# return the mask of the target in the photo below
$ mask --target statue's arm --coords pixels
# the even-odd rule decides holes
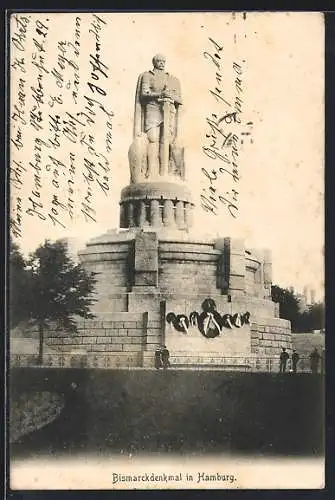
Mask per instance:
[[[150,74],[146,73],[144,73],[142,77],[141,90],[140,95],[141,93],[141,98],[148,99],[158,98],[162,97],[162,93],[160,92],[154,92],[151,87],[150,76]]]

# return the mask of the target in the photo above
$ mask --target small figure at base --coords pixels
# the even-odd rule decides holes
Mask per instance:
[[[321,356],[321,374],[324,374],[325,372],[325,349],[322,349]]]
[[[299,359],[299,355],[295,349],[294,348],[292,355],[292,367],[293,373],[296,373],[297,371],[297,366]]]
[[[310,355],[310,364],[311,372],[314,374],[318,373],[318,368],[320,360],[320,355],[317,348],[314,348],[314,349]]]
[[[287,360],[289,359],[289,356],[287,352],[286,353],[286,348],[282,348],[282,351],[280,355],[280,373],[285,373],[286,369]]]
[[[169,368],[171,365],[169,359],[170,354],[166,346],[164,345],[161,350],[161,359],[164,370],[165,369]]]
[[[155,368],[158,369],[162,368],[163,367],[162,363],[161,354],[161,348],[160,346],[156,348],[155,353]]]

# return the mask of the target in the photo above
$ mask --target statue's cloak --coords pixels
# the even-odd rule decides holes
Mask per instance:
[[[144,132],[144,112],[140,98],[141,96],[141,92],[142,80],[144,73],[143,73],[139,75],[136,88],[135,100],[134,119],[133,137],[134,139],[142,133]]]

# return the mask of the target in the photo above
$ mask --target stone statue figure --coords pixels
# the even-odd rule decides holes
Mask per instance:
[[[153,69],[143,73],[138,77],[135,100],[133,142],[129,149],[129,160],[132,183],[141,182],[157,179],[161,176],[165,177],[170,175],[184,178],[184,151],[178,141],[178,129],[179,107],[182,103],[180,84],[179,80],[165,71],[165,57],[159,54],[153,57]]]

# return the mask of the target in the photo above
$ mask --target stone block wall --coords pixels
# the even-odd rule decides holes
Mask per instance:
[[[264,284],[262,278],[262,272],[263,266],[259,263],[252,267],[248,265],[250,261],[247,261],[245,281],[246,288],[245,289],[247,295],[249,295],[261,298],[269,298],[267,291],[264,287]]]
[[[128,295],[126,289],[121,289],[117,292],[111,288],[106,290],[103,294],[99,293],[99,289],[97,286],[97,296],[102,298],[97,301],[92,307],[92,312],[97,313],[104,313],[109,311],[126,312],[128,311]]]
[[[124,233],[109,233],[89,242],[85,250],[78,254],[86,270],[97,272],[97,302],[93,309],[98,312],[131,310],[125,302],[127,292],[139,292],[144,287],[151,287],[157,293],[180,293],[187,292],[191,294],[215,294],[264,298],[270,298],[271,262],[268,253],[264,256],[262,252],[247,251],[242,240],[229,238],[204,242],[189,237],[165,236],[156,231],[130,230]]]
[[[133,282],[135,286],[146,287],[148,286],[153,287],[157,287],[158,283],[158,242],[157,233],[154,232],[148,233],[141,232],[136,236],[135,241],[134,262],[133,264],[134,268],[133,272],[134,276]]]
[[[166,261],[160,262],[159,282],[161,292],[171,292],[172,290],[179,291],[183,293],[187,291],[191,293],[214,293],[218,291],[215,286],[216,282],[216,262],[199,262],[181,261],[174,261],[172,264]]]
[[[275,356],[280,354],[282,347],[285,347],[289,354],[292,350],[292,341],[291,330],[289,321],[277,318],[265,318],[257,317],[251,324],[251,351],[256,354]]]
[[[89,245],[85,251],[80,252],[80,257],[86,270],[97,273],[96,294],[97,301],[91,309],[95,312],[99,312],[112,311],[123,312],[127,311],[127,299],[126,292],[131,289],[133,282],[133,274],[132,270],[133,264],[133,241],[124,241],[112,243],[94,244]]]
[[[146,345],[146,350],[151,351],[156,349],[157,345],[161,345],[164,341],[162,324],[163,322],[161,316],[157,313],[149,313],[147,319]]]
[[[84,354],[95,353],[124,352],[142,352],[146,343],[147,327],[147,322],[145,314],[124,313],[113,313],[109,315],[109,320],[87,320],[78,322],[78,332],[74,334],[70,335],[65,332],[61,334],[52,330],[47,333],[46,344],[53,348],[57,347],[59,351]]]
[[[231,299],[231,304],[234,311],[237,312],[241,310],[245,311],[249,311],[253,317],[266,317],[267,321],[274,316],[275,306],[274,302],[269,299],[263,299],[246,295],[239,295],[238,297],[232,296]]]
[[[213,245],[179,242],[161,241],[159,245],[159,288],[162,293],[168,293],[174,291],[180,293],[187,290],[190,294],[201,293],[216,293],[220,291],[217,288],[218,262],[221,252],[213,249]]]
[[[224,251],[226,255],[226,259],[228,262],[228,293],[236,295],[244,294],[246,291],[246,263],[244,241],[240,239],[228,238],[224,238]]]

